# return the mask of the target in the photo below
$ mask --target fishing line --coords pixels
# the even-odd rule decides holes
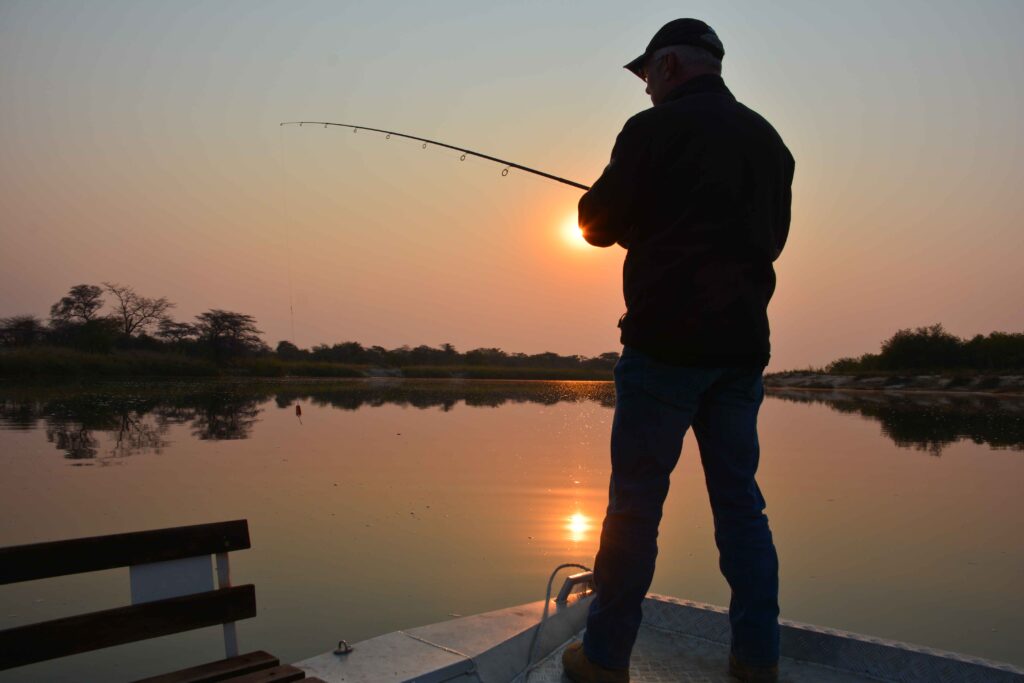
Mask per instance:
[[[425,150],[429,145],[452,150],[460,153],[459,161],[465,161],[469,155],[499,164],[503,166],[501,173],[503,177],[508,176],[511,169],[517,169],[586,191],[591,188],[580,183],[511,161],[503,159],[469,149],[413,135],[387,130],[350,124],[318,121],[292,121],[280,122],[279,126],[296,125],[301,127],[305,125],[321,125],[325,128],[332,126],[351,129],[355,135],[362,130],[384,134],[387,141],[394,136],[421,142],[421,148]]]
[[[294,223],[292,214],[289,210],[288,201],[288,178],[286,162],[286,149],[283,129],[279,129],[280,134],[282,181],[282,186],[284,218],[284,222],[290,223],[288,233],[294,235]],[[288,297],[290,320],[291,343],[297,345],[295,338],[295,332],[292,279],[292,263],[291,244],[290,239],[286,245],[286,257]]]
[[[548,581],[542,614],[537,626],[533,632],[528,650],[528,654],[526,666],[517,676],[523,676],[523,681],[528,681],[532,672],[541,662],[534,662],[536,646],[538,642],[538,637],[544,624],[548,617],[553,582],[557,574],[562,570],[568,568],[578,568],[588,572],[593,570],[591,568],[581,564],[575,563],[565,563],[557,566],[551,574]]]

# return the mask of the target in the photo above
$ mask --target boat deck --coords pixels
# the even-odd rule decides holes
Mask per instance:
[[[569,680],[563,677],[561,659],[563,649],[583,634],[590,597],[581,596],[563,605],[553,604],[545,619],[545,601],[532,603],[387,634],[357,644],[351,654],[339,656],[329,652],[294,664],[308,674],[330,683],[558,683]],[[780,681],[791,683],[851,683],[865,681],[887,681],[893,683],[1024,683],[1024,670],[1011,665],[782,619]],[[644,619],[631,664],[632,683],[671,681],[677,683],[735,683],[726,670],[731,629],[726,608],[651,594],[644,602]],[[533,652],[536,665],[527,666]]]
[[[643,625],[634,648],[631,664],[631,683],[737,683],[727,672],[728,645]],[[780,662],[780,682],[795,683],[852,683],[878,680],[784,657]],[[562,675],[561,655],[567,643],[547,657],[529,676],[528,683],[561,683],[570,681]]]

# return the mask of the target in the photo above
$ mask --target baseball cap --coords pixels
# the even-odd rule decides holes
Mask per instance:
[[[644,53],[623,67],[640,77],[643,66],[652,53],[664,47],[676,45],[687,45],[701,48],[706,50],[719,59],[724,58],[724,46],[712,28],[702,21],[690,18],[681,18],[669,22],[656,32],[647,47]]]

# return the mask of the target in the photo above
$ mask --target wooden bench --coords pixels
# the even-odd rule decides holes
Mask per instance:
[[[222,522],[0,548],[0,585],[129,566],[132,605],[0,630],[0,670],[219,624],[223,626],[226,659],[146,679],[147,683],[194,683],[218,681],[240,682],[315,680],[305,679],[303,670],[281,664],[277,658],[261,650],[239,655],[234,622],[256,616],[255,590],[253,585],[230,585],[228,552],[250,548],[247,520]],[[216,557],[217,588],[213,587],[212,555]]]

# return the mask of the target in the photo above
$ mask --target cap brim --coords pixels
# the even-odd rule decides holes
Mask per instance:
[[[628,63],[623,67],[631,72],[639,78],[643,79],[641,72],[647,57],[646,52]]]

